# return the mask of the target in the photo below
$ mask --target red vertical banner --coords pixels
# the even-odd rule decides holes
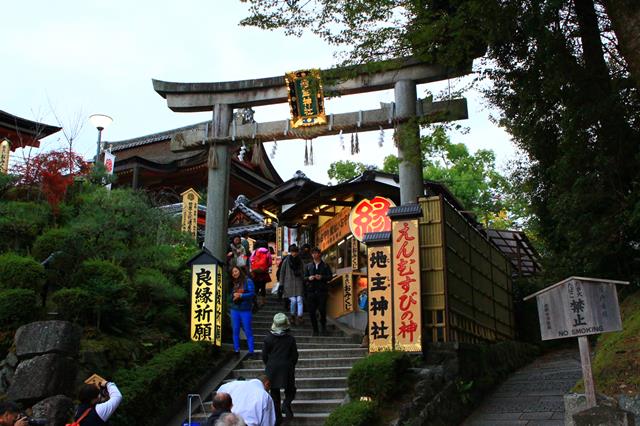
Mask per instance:
[[[392,247],[393,269],[393,312],[394,324],[393,333],[396,350],[411,352],[418,352],[422,350],[421,298],[419,246],[418,219],[401,219],[392,221]]]
[[[393,349],[393,336],[392,293],[391,274],[392,270],[391,247],[387,246],[376,247],[372,246],[367,246],[368,272],[368,318],[369,352],[375,352]]]

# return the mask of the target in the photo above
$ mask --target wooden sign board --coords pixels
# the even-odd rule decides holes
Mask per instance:
[[[100,387],[103,386],[107,384],[107,380],[103,378],[97,374],[93,374],[83,382],[87,384],[95,385],[96,387]]]
[[[392,262],[391,255],[391,247],[387,246],[375,247],[371,246],[367,248],[368,270],[368,322],[369,344],[369,352],[375,352],[389,350],[393,350],[393,335],[392,294],[391,271]]]
[[[5,139],[0,142],[0,173],[7,174],[9,169],[9,162],[11,150],[11,146],[8,140]]]
[[[351,209],[350,207],[345,207],[331,219],[321,226],[316,233],[316,243],[322,252],[337,242],[344,237],[349,234],[350,230],[349,225],[349,216]]]
[[[353,312],[354,308],[353,303],[354,299],[353,278],[351,273],[347,273],[343,275],[343,312],[348,313]]]
[[[422,331],[421,312],[421,295],[418,219],[401,219],[392,221],[393,288],[393,306],[394,326],[393,330],[395,350],[414,352],[422,351],[421,335]]]
[[[191,325],[190,330],[191,340],[196,341],[207,341],[219,346],[221,345],[222,321],[222,292],[223,288],[222,281],[222,267],[216,264],[198,264],[192,266],[191,307]]]
[[[196,239],[197,235],[198,204],[200,198],[197,192],[192,188],[191,188],[181,194],[182,198],[182,231],[189,233],[195,237]]]
[[[621,330],[622,326],[615,283],[572,277],[537,294],[536,298],[537,302],[542,340],[548,340],[589,335]]]
[[[354,271],[358,271],[360,267],[359,262],[359,242],[356,238],[352,238],[351,241],[351,258],[352,270]]]

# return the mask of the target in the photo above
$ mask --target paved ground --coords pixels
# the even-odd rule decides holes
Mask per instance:
[[[574,350],[559,350],[541,356],[531,364],[517,371],[484,400],[482,404],[462,425],[466,426],[521,425],[559,426],[564,425],[564,416],[563,395],[568,392],[581,377],[581,369],[578,348]]]

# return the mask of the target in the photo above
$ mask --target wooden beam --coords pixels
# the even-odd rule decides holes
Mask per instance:
[[[299,139],[311,139],[321,136],[334,135],[342,132],[347,133],[360,132],[393,128],[399,120],[394,119],[393,111],[391,107],[372,110],[335,114],[332,119],[328,116],[329,124],[291,129],[289,125],[289,120],[284,120],[261,123],[251,123],[240,125],[231,124],[229,129],[228,136],[214,139],[207,136],[212,134],[209,123],[205,123],[193,128],[173,135],[171,141],[171,151],[181,151],[202,149],[205,144],[213,142],[224,143],[243,140],[268,142],[276,140]],[[464,119],[468,118],[467,102],[465,98],[434,102],[427,99],[419,100],[418,117],[430,119],[435,122]]]

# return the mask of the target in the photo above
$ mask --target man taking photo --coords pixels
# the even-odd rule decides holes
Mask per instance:
[[[15,403],[7,401],[8,402],[0,402],[0,426],[28,426],[28,421],[26,417],[20,418],[20,409]]]

